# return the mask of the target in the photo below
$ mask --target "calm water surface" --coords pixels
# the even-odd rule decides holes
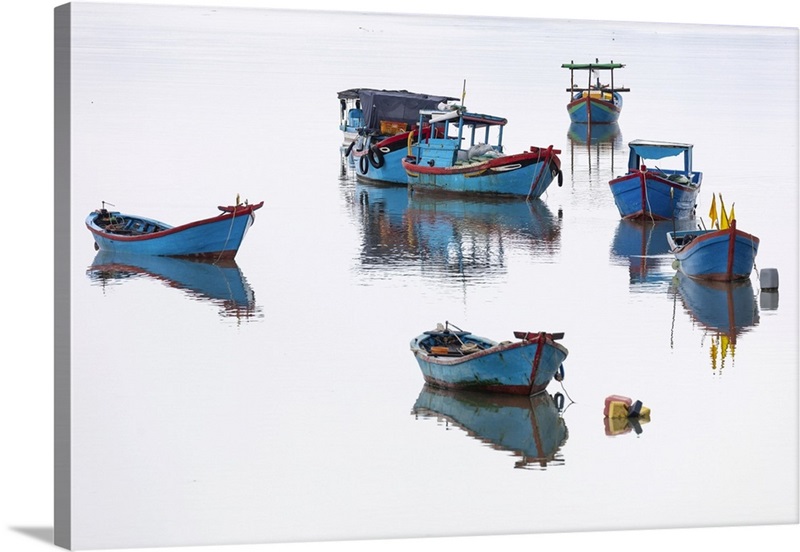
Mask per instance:
[[[141,546],[781,523],[797,520],[797,199],[797,34],[786,30],[577,22],[74,4],[72,107],[73,515],[75,545],[83,547]],[[409,196],[404,188],[362,185],[341,156],[336,91],[354,87],[398,88],[458,96],[466,78],[469,108],[507,117],[507,152],[552,144],[560,150],[565,181],[532,203]],[[743,229],[762,238],[756,265],[780,270],[780,296],[761,293],[757,276],[739,286],[706,286],[675,275],[664,237],[672,224],[638,225],[620,221],[607,181],[625,171],[628,141],[640,138],[694,143],[696,168],[705,174],[698,212],[705,217],[712,193],[722,193]],[[499,341],[519,330],[565,332],[566,378],[541,397],[521,400],[427,390],[408,345],[414,336],[444,320]],[[165,259],[121,259],[95,253],[83,219],[102,202],[174,224],[210,216],[237,196],[264,203],[233,265],[217,266]],[[565,107],[570,74],[559,65],[597,58],[625,63],[615,81],[629,87],[618,128],[589,139],[570,126]],[[602,401],[612,393],[639,399],[652,409],[651,421],[638,427],[606,427]]]

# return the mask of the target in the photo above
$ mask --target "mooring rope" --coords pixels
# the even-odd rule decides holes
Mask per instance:
[[[233,225],[236,217],[236,213],[238,206],[238,204],[234,207],[231,218],[231,222],[227,236],[222,248],[219,253],[217,258],[214,262],[215,265],[221,260],[223,253],[232,233]]]

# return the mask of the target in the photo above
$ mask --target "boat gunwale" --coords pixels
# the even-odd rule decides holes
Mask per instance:
[[[667,232],[667,237],[671,252],[676,255],[681,254],[689,254],[695,245],[721,238],[726,240],[743,238],[741,239],[748,241],[757,246],[761,240],[756,236],[736,228],[729,227],[725,229],[709,230],[695,230]],[[687,244],[676,245],[674,238],[680,236],[684,236],[699,233],[699,234]]]
[[[431,336],[428,334],[423,334],[415,338],[411,343],[411,348],[415,356],[420,357],[427,362],[444,366],[453,366],[461,364],[472,359],[493,355],[507,351],[525,347],[543,345],[551,345],[565,354],[568,354],[568,349],[553,339],[551,334],[542,331],[545,335],[543,340],[538,333],[533,339],[516,341],[511,343],[501,342],[484,349],[458,357],[440,356],[433,355],[425,351],[420,344],[422,340]],[[466,333],[465,336],[471,336],[477,340],[485,342],[490,342],[492,341],[470,333]]]
[[[497,157],[488,159],[478,163],[459,165],[453,165],[448,167],[440,166],[430,166],[423,164],[411,163],[408,156],[402,159],[403,166],[406,171],[419,174],[434,175],[453,175],[466,174],[495,169],[508,165],[530,160],[534,163],[544,162],[557,160],[556,165],[560,170],[560,160],[557,155],[562,151],[554,149],[541,148],[536,152],[524,152]],[[542,154],[549,151],[552,152],[552,155]]]
[[[582,97],[571,100],[567,105],[567,109],[570,110],[575,106],[585,105],[587,101],[591,104],[599,104],[603,106],[607,106],[610,110],[617,112],[621,112],[621,107],[616,104],[613,95],[611,100],[606,100],[602,98],[598,98],[589,96],[588,99],[586,97]],[[610,92],[618,94],[615,90]],[[606,90],[598,90],[602,92]]]
[[[652,180],[659,183],[664,184],[677,189],[687,191],[694,191],[699,189],[701,185],[703,172],[699,171],[691,171],[687,172],[682,170],[676,170],[673,174],[679,174],[691,179],[690,175],[698,175],[698,183],[682,184],[668,179],[658,175],[655,171],[635,169],[629,169],[629,172],[624,175],[609,180],[609,186],[613,186],[620,183],[634,179],[640,180],[643,174],[646,180]]]

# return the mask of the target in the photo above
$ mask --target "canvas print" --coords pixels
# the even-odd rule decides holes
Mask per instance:
[[[55,8],[56,114],[56,544],[69,550],[787,524],[798,523],[797,311],[798,223],[798,30],[794,28],[287,10],[75,2]]]

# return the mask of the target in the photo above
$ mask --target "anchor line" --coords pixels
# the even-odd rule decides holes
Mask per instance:
[[[231,223],[229,227],[229,230],[222,248],[219,253],[217,258],[214,262],[215,266],[221,259],[222,255],[229,240],[232,233],[235,217],[236,219],[236,208],[234,208],[231,219]]]

